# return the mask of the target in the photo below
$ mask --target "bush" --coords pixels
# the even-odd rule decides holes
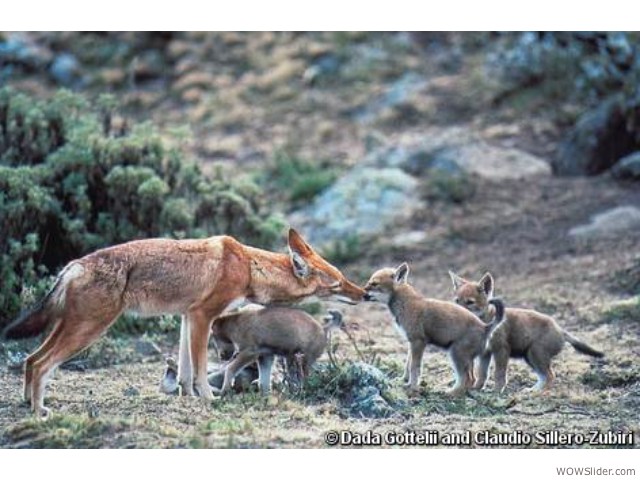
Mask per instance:
[[[335,170],[326,166],[321,163],[315,163],[281,151],[276,154],[273,168],[270,176],[278,189],[285,192],[287,199],[293,202],[308,201],[317,195],[335,181],[337,174]]]
[[[205,178],[195,163],[185,161],[180,150],[165,148],[159,134],[150,124],[140,124],[114,133],[110,122],[116,106],[112,96],[103,96],[93,105],[81,96],[62,90],[49,100],[39,101],[7,88],[0,90],[0,224],[4,228],[0,240],[0,275],[4,282],[0,295],[0,327],[4,326],[26,304],[43,294],[50,283],[50,277],[69,261],[99,248],[133,239],[159,236],[180,237],[203,237],[216,234],[229,234],[255,246],[270,247],[279,237],[283,224],[278,218],[265,213],[256,185]]]

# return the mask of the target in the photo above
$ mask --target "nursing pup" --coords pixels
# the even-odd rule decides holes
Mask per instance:
[[[226,367],[220,395],[228,392],[237,374],[246,367],[256,362],[258,366],[260,393],[269,394],[271,387],[271,371],[276,354],[285,357],[288,374],[293,375],[298,363],[296,358],[300,358],[302,379],[307,378],[310,368],[325,350],[330,332],[333,328],[343,328],[342,315],[337,311],[331,309],[322,326],[312,316],[301,310],[281,307],[269,307],[256,310],[248,310],[219,317],[214,321],[212,328],[212,336],[217,348],[221,352],[234,351],[233,357]]]
[[[432,344],[448,350],[455,374],[455,384],[448,393],[456,396],[465,394],[474,384],[473,362],[475,358],[484,352],[487,337],[499,324],[500,319],[490,325],[484,324],[478,317],[457,304],[423,297],[408,283],[409,267],[404,263],[395,269],[386,267],[374,273],[365,286],[365,300],[381,302],[387,305],[395,320],[396,327],[409,342],[409,346],[404,375],[404,379],[411,390],[417,390],[421,369],[422,357],[427,344]]]
[[[559,354],[566,342],[570,343],[578,352],[595,357],[603,357],[603,353],[582,342],[560,327],[553,318],[533,310],[516,308],[506,308],[504,322],[492,333],[488,342],[488,349],[481,359],[475,388],[482,388],[486,381],[492,356],[495,363],[495,377],[496,389],[502,393],[507,383],[507,367],[509,358],[523,358],[535,372],[538,378],[534,391],[549,390],[555,377],[551,365],[553,358]],[[453,284],[456,302],[477,315],[486,322],[491,322],[494,317],[494,309],[490,302],[493,297],[494,281],[490,273],[487,273],[477,282],[467,280],[450,271],[449,274]]]

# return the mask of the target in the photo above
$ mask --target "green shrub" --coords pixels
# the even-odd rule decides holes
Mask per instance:
[[[6,87],[0,91],[0,245],[0,271],[3,287],[0,291],[0,328],[13,318],[21,308],[40,296],[50,284],[50,277],[69,261],[98,248],[138,238],[161,236],[178,237],[203,237],[216,234],[229,234],[255,246],[271,247],[279,238],[284,223],[279,218],[268,214],[262,204],[260,190],[254,185],[204,177],[196,164],[185,161],[180,150],[165,148],[158,132],[150,124],[141,124],[114,133],[110,125],[116,104],[112,96],[102,96],[94,106],[81,96],[63,90],[47,101],[36,100]]]
[[[275,155],[274,165],[270,175],[272,178],[277,188],[284,192],[287,199],[293,202],[306,201],[310,200],[333,183],[337,177],[337,173],[334,169],[320,163],[311,162],[285,152],[281,151]]]

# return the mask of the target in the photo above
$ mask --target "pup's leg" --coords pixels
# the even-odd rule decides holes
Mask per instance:
[[[261,355],[258,359],[259,380],[260,390],[263,395],[269,395],[271,388],[271,373],[274,360],[274,355]]]
[[[403,376],[403,380],[407,385],[410,379],[410,369],[411,353],[411,349],[410,346],[407,354]]]
[[[551,368],[551,358],[544,349],[537,345],[534,345],[527,353],[525,358],[528,364],[532,367],[538,378],[538,379],[532,390],[534,392],[548,391],[552,385],[555,375]]]
[[[487,352],[482,355],[479,358],[477,373],[477,378],[472,388],[480,390],[485,386],[492,357],[492,352]]]
[[[507,383],[507,369],[510,353],[507,349],[502,348],[495,351],[494,350],[495,373],[494,372],[495,383],[495,388],[498,393],[503,393],[506,387]]]
[[[250,364],[258,360],[259,354],[257,351],[251,350],[242,350],[230,361],[226,368],[223,384],[219,394],[224,395],[231,389],[233,380],[237,374],[237,373]]]
[[[453,386],[447,393],[454,396],[460,396],[465,394],[469,385],[470,373],[473,367],[473,356],[469,355],[469,350],[468,346],[461,343],[457,343],[450,348],[449,353],[455,374],[455,382]]]
[[[417,390],[421,374],[422,359],[426,345],[424,341],[419,340],[411,342],[410,347],[410,351],[409,382],[407,386],[412,390]]]

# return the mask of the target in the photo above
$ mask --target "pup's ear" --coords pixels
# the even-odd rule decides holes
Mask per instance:
[[[293,271],[295,276],[301,279],[307,279],[310,273],[310,268],[308,264],[301,255],[297,252],[292,250],[290,253],[290,258],[292,263]]]
[[[452,271],[450,269],[448,272],[452,282],[454,290],[456,290],[461,287],[464,283],[466,283],[464,279]]]
[[[394,282],[397,283],[407,283],[407,281],[409,273],[409,268],[408,264],[405,262],[403,263],[397,267],[394,273]]]
[[[491,274],[487,271],[479,281],[479,290],[483,293],[489,298],[493,297],[494,285],[494,280]]]

